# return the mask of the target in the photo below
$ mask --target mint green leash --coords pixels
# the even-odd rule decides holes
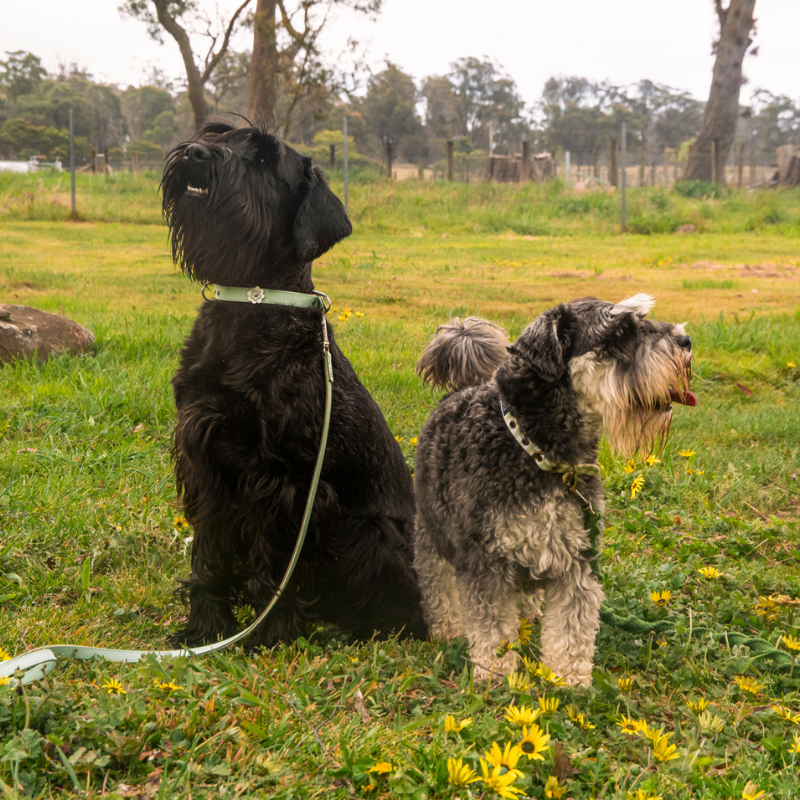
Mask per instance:
[[[300,531],[292,556],[282,581],[271,601],[254,623],[231,637],[215,643],[195,648],[156,651],[148,650],[128,650],[68,645],[56,645],[40,648],[0,663],[0,679],[7,678],[11,685],[31,683],[42,678],[56,666],[59,658],[80,659],[102,658],[109,661],[136,663],[146,656],[153,656],[159,659],[194,655],[198,656],[224,649],[248,637],[269,614],[283,593],[296,567],[306,536],[326,450],[332,403],[333,367],[325,316],[330,307],[330,300],[323,293],[305,294],[257,289],[255,301],[246,295],[255,291],[233,287],[216,287],[217,291],[226,289],[245,293],[243,298],[217,295],[218,299],[239,302],[265,303],[322,309],[322,331],[326,395],[324,419],[320,444]],[[18,670],[24,673],[18,678],[14,676]]]

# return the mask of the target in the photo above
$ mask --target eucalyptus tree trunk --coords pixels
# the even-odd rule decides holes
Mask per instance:
[[[720,23],[720,36],[717,46],[710,94],[703,115],[700,133],[690,152],[684,176],[685,180],[696,179],[710,181],[714,177],[718,183],[725,183],[725,165],[734,140],[738,117],[740,87],[742,83],[742,65],[744,56],[752,41],[750,34],[754,25],[753,13],[756,0],[729,0],[728,9],[723,9],[721,0],[714,0]],[[714,156],[714,163],[712,167],[712,151]]]
[[[254,20],[254,37],[248,103],[248,111],[256,118],[267,122],[270,127],[274,126],[277,97],[278,54],[276,36],[276,20],[277,0],[258,0]]]

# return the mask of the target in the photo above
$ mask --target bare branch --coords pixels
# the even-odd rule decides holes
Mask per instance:
[[[285,4],[285,0],[277,0],[281,16],[282,23],[284,27],[294,41],[302,45],[309,31],[308,24],[308,13],[309,7],[306,5],[304,9],[304,29],[302,33],[298,31],[293,27],[290,16],[287,12]]]
[[[722,4],[722,0],[714,0],[715,4],[715,8],[720,22],[720,29],[724,25],[727,17],[728,9],[723,9]]]
[[[217,53],[207,62],[206,67],[201,77],[204,82],[207,81],[211,74],[222,59],[227,51],[232,33],[238,18],[242,11],[250,4],[251,0],[245,0],[234,13],[229,23],[224,36],[223,41]]]

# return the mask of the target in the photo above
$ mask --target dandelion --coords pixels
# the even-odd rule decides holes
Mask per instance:
[[[635,471],[636,467],[635,463],[631,458],[627,463],[623,469],[626,474],[629,474]]]
[[[542,694],[539,698],[539,703],[542,714],[550,714],[556,712],[560,704],[560,699],[553,697],[548,697]]]
[[[398,443],[402,443],[404,441],[404,437],[398,436],[400,435],[395,435],[395,439]]]
[[[127,694],[126,690],[124,689],[119,681],[113,678],[103,683],[102,687],[110,694],[115,694],[120,695]]]
[[[457,722],[453,715],[447,715],[445,718],[444,728],[446,732],[458,732],[472,725],[472,718],[466,718]]]
[[[461,758],[456,759],[451,757],[447,761],[448,774],[449,780],[452,785],[462,787],[480,780],[475,771],[465,764]]]
[[[590,730],[596,727],[590,721],[585,718],[584,714],[578,712],[577,709],[571,706],[567,706],[567,714],[572,721],[584,730]]]
[[[800,737],[797,733],[793,733],[793,743],[790,745],[788,745],[788,752],[794,754],[800,754]]]
[[[701,697],[695,702],[687,699],[687,706],[693,711],[698,714],[702,713],[708,707],[709,703],[705,698]]]
[[[546,682],[554,686],[556,686],[564,684],[564,680],[554,673],[548,666],[541,662],[538,662],[536,669],[536,675]]]
[[[0,678],[0,686],[4,685],[8,685],[10,681],[9,677],[5,676],[1,677]]]
[[[362,312],[358,312],[358,310],[355,314],[357,318],[362,318],[364,317],[364,313]]]
[[[795,362],[791,361],[787,361],[786,364],[787,367],[791,369],[793,369],[797,366]]]
[[[800,724],[800,714],[795,714],[787,708],[781,705],[774,705],[770,707],[776,714],[778,716],[786,721],[796,724]]]
[[[669,743],[668,739],[672,734],[671,732],[667,733],[660,730],[652,731],[650,739],[654,757],[660,762],[665,762],[681,757],[676,746]]]
[[[162,682],[155,678],[154,681],[155,686],[163,691],[168,692],[172,692],[182,688],[173,681],[166,682]]]
[[[529,760],[544,760],[543,752],[546,752],[548,743],[551,738],[549,734],[545,734],[537,724],[533,724],[529,727],[523,727],[523,735],[518,745],[519,749],[527,756]]]
[[[742,792],[742,800],[762,800],[765,796],[765,791],[759,790],[757,785],[755,783],[748,781],[745,786]]]
[[[740,691],[755,695],[759,694],[764,689],[764,685],[760,683],[754,678],[747,677],[742,675],[734,675],[734,679]]]
[[[724,573],[715,567],[711,566],[705,566],[696,570],[705,578],[709,580],[714,580],[720,578]]]
[[[377,774],[386,774],[391,772],[394,770],[394,766],[390,762],[380,761],[366,771],[373,772]]]
[[[635,499],[637,493],[641,491],[644,485],[645,481],[644,476],[638,475],[633,481],[631,485],[631,499]]]
[[[649,466],[653,466],[654,464],[661,463],[661,459],[654,455],[651,455],[646,458],[645,463]]]
[[[762,617],[763,622],[770,621],[776,619],[776,615],[777,603],[770,597],[759,596],[759,601],[753,608],[754,613],[755,613]]]
[[[640,727],[637,721],[623,714],[616,724],[620,727],[622,733],[631,737],[639,735],[640,731]]]
[[[532,724],[538,717],[542,713],[540,709],[534,710],[523,705],[519,707],[512,705],[506,708],[506,713],[504,718],[514,725],[521,727]]]
[[[523,790],[512,785],[517,777],[517,772],[503,772],[502,767],[492,767],[480,758],[480,762],[482,773],[482,780],[487,789],[494,791],[504,800],[514,800],[518,795],[523,794]]]
[[[788,649],[796,652],[800,652],[800,639],[793,637],[793,636],[784,634],[780,637],[783,643]]]
[[[656,591],[650,594],[650,598],[653,603],[658,606],[663,607],[667,605],[671,598],[672,594],[670,590],[664,590],[660,592]]]
[[[679,456],[686,458],[691,458],[696,454],[696,450],[687,449],[683,449],[679,451]]]
[[[508,686],[511,691],[523,693],[532,687],[532,682],[523,674],[518,672],[507,675]]]
[[[524,645],[528,644],[532,635],[532,627],[530,621],[524,618],[519,618],[519,631],[517,640],[519,644]]]
[[[627,800],[664,800],[661,796],[652,795],[649,790],[646,790],[641,788],[637,788],[636,792],[627,791],[626,796]]]
[[[544,788],[544,793],[546,798],[552,798],[553,800],[557,800],[563,796],[566,792],[566,786],[561,787],[556,776],[552,775],[547,778]]]
[[[6,661],[11,659],[11,656],[7,651],[0,647],[0,661]]]
[[[418,437],[410,437],[409,442],[413,447],[417,447],[418,443]]]
[[[501,640],[500,645],[496,648],[495,652],[495,656],[499,659],[506,655],[509,651],[513,649],[514,643],[507,640]]]
[[[497,742],[493,742],[491,748],[485,752],[484,757],[480,762],[484,761],[496,768],[505,768],[509,773],[513,773],[517,777],[522,777],[523,773],[516,769],[516,765],[523,754],[523,750],[518,746],[507,742],[502,751]]]
[[[705,711],[699,715],[698,721],[701,731],[705,732],[718,733],[722,731],[724,727],[724,721],[721,717],[713,715],[710,711]]]
[[[625,676],[617,678],[617,684],[619,689],[624,692],[628,692],[632,690],[634,684],[632,677],[628,676]]]

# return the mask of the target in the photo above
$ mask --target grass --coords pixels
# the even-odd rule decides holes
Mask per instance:
[[[414,187],[362,185],[357,234],[322,259],[315,269],[317,286],[332,297],[337,338],[382,409],[413,465],[414,438],[437,399],[413,375],[416,358],[437,325],[452,314],[483,314],[517,334],[536,313],[564,299],[591,294],[615,300],[642,290],[656,295],[659,318],[688,320],[695,347],[697,409],[679,408],[661,462],[630,464],[603,449],[608,525],[601,562],[608,602],[619,613],[674,620],[675,636],[634,636],[603,625],[598,636],[594,687],[584,691],[554,686],[536,672],[537,634],[521,649],[531,662],[528,689],[473,684],[463,643],[352,642],[331,628],[313,624],[295,644],[251,655],[235,650],[203,658],[123,665],[100,662],[64,662],[49,677],[20,691],[0,685],[0,789],[6,797],[467,797],[448,778],[447,758],[458,758],[481,775],[479,760],[493,743],[518,742],[523,732],[505,718],[509,704],[538,707],[540,696],[559,699],[558,709],[535,720],[550,737],[541,760],[521,760],[517,788],[542,799],[548,777],[557,773],[570,798],[740,798],[749,781],[770,798],[795,797],[800,757],[792,748],[800,728],[800,679],[776,671],[746,648],[689,636],[692,626],[745,633],[778,644],[780,636],[799,636],[800,474],[800,308],[794,287],[800,261],[790,226],[774,222],[754,236],[734,221],[760,212],[734,197],[686,202],[742,204],[738,211],[716,207],[704,234],[677,237],[664,234],[616,236],[587,221],[595,235],[530,238],[510,225],[486,231],[487,220],[523,215],[522,190],[504,187]],[[174,412],[169,380],[201,299],[198,288],[174,273],[162,226],[100,220],[114,213],[107,183],[97,196],[88,182],[86,206],[97,218],[79,223],[9,218],[0,199],[0,300],[64,313],[95,330],[98,342],[92,354],[37,363],[17,362],[0,368],[0,646],[14,655],[53,642],[160,649],[185,612],[171,591],[188,569],[189,536],[176,501],[168,453]],[[672,753],[640,734],[628,737],[619,726],[622,715],[671,733]],[[447,229],[451,212],[435,204],[449,193],[462,205],[456,226]],[[134,198],[124,213],[159,216]],[[736,675],[756,679],[755,695],[738,687]],[[446,716],[472,721],[460,731],[448,730]],[[709,702],[709,718],[688,707],[702,698]],[[696,570],[716,566],[722,577],[707,580]],[[663,608],[650,601],[651,593],[671,592]],[[645,487],[631,500],[631,485],[641,476]],[[555,215],[565,234],[574,220]],[[477,209],[473,198],[497,188]],[[477,797],[486,787],[478,781],[467,788]]]

